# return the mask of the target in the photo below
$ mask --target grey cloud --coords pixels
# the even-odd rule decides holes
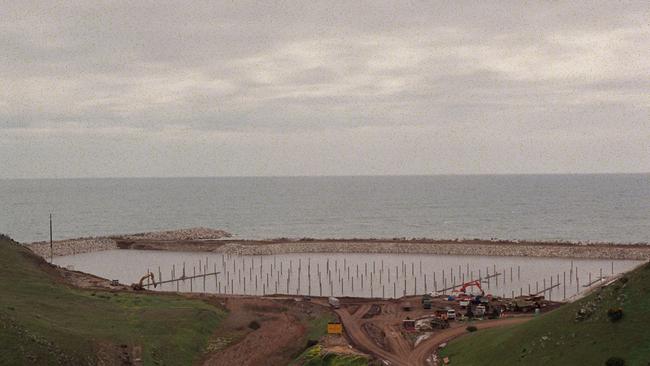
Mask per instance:
[[[0,133],[1,170],[8,176],[51,175],[51,169],[26,169],[38,159],[52,160],[75,156],[76,168],[64,169],[68,175],[118,175],[123,173],[145,175],[170,174],[173,164],[160,162],[168,171],[147,169],[147,149],[163,149],[170,163],[226,154],[252,167],[241,173],[232,162],[218,161],[228,169],[209,170],[209,163],[193,163],[178,172],[182,175],[245,174],[328,174],[496,172],[524,172],[531,166],[541,172],[601,170],[588,152],[590,144],[610,145],[630,138],[630,131],[650,131],[650,100],[648,75],[650,71],[650,6],[645,2],[588,3],[584,2],[525,3],[519,2],[289,2],[261,4],[257,2],[12,2],[4,3],[0,18]],[[609,151],[624,171],[650,171],[650,157],[622,159],[647,150],[648,145],[630,146],[628,155],[612,147]],[[477,145],[495,159],[513,151],[505,143],[536,150],[514,164],[494,161],[477,165],[481,157],[466,146]],[[360,151],[373,159],[343,164],[337,154],[356,154]],[[292,154],[304,155],[313,165],[281,162]],[[105,153],[113,145],[138,156],[127,158],[117,153]],[[261,150],[277,166],[269,168],[256,153]],[[577,158],[572,161],[553,154],[560,150]],[[15,149],[17,143],[39,145],[30,149]],[[108,161],[101,154],[125,161],[124,165]],[[90,163],[99,161],[110,169],[97,169]],[[110,146],[95,143],[102,138],[113,142]],[[410,158],[410,163],[400,165],[396,160]],[[432,151],[429,142],[439,147]]]

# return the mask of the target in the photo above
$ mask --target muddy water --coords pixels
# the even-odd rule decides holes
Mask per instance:
[[[186,277],[208,273],[220,272],[218,276],[213,275],[161,285],[156,290],[259,295],[280,294],[323,296],[344,296],[390,298],[430,292],[451,293],[449,288],[472,279],[481,279],[484,291],[500,297],[540,292],[547,288],[555,286],[544,294],[555,301],[570,298],[586,290],[585,285],[595,282],[600,276],[607,277],[629,270],[642,263],[638,261],[588,260],[545,258],[426,255],[362,254],[291,254],[264,256],[241,256],[201,253],[127,250],[111,250],[55,258],[54,263],[129,284],[136,281],[150,269],[158,279],[160,272],[163,281],[181,277],[184,271]]]

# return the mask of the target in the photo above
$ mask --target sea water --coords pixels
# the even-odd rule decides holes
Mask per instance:
[[[625,243],[650,241],[650,174],[632,174],[628,175],[531,175],[300,177],[183,178],[15,180],[0,180],[0,231],[22,242],[49,240],[48,214],[54,214],[54,239],[163,230],[202,226],[226,230],[242,238],[302,237],[334,238],[373,237],[483,238],[588,241]]]

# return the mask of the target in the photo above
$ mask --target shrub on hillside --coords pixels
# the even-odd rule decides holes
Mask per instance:
[[[471,325],[469,326],[465,329],[469,332],[474,332],[478,330],[476,326]]]
[[[307,343],[306,348],[309,348],[317,345],[318,343],[318,341],[313,339],[309,339],[308,341],[307,339]]]
[[[607,313],[608,316],[611,321],[614,322],[619,321],[623,316],[623,312],[622,308],[610,308]]]
[[[625,366],[625,360],[619,357],[617,357],[613,356],[615,357],[610,357],[605,363],[606,366]]]
[[[4,234],[0,233],[0,241],[13,241],[9,236]]]
[[[254,320],[250,322],[248,326],[251,329],[256,330],[260,328],[260,324],[256,321]]]

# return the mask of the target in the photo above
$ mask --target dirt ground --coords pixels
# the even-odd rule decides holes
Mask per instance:
[[[212,349],[210,354],[202,361],[202,365],[208,366],[213,365],[287,365],[308,347],[307,333],[310,321],[331,314],[329,308],[299,298],[263,297],[234,297],[215,297],[230,313],[222,324],[215,332],[214,340],[221,345]],[[338,346],[347,347],[346,343],[339,343]]]
[[[468,323],[459,321],[449,321],[450,327],[446,329],[439,329],[427,332],[406,331],[402,325],[402,321],[407,318],[416,319],[432,315],[432,310],[423,309],[419,302],[419,298],[407,298],[398,300],[343,299],[341,308],[336,311],[342,322],[347,336],[352,344],[360,350],[392,365],[399,366],[433,365],[433,355],[441,344],[450,340],[468,333],[466,329]],[[516,324],[530,320],[533,316],[517,314],[505,314],[501,318],[493,320],[478,320],[471,323],[479,329],[489,328]],[[413,309],[409,311],[403,310],[402,305],[407,301],[413,305]],[[449,304],[439,300],[434,308]],[[416,344],[417,336],[423,336],[421,340]]]

